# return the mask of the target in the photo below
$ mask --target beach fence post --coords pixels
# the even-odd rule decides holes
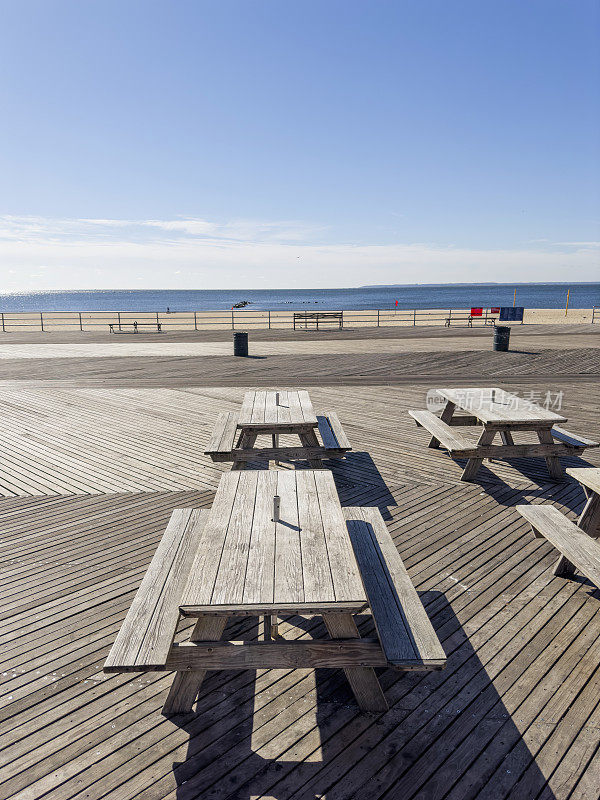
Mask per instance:
[[[232,308],[231,315],[231,323],[232,331],[234,328],[234,313],[235,313],[233,309]]]
[[[565,316],[567,316],[569,304],[570,289],[569,288],[567,292],[566,305],[565,312]]]
[[[157,310],[156,315],[156,319],[157,329],[159,324],[159,314]]]
[[[194,311],[194,330],[197,331],[197,313],[198,312]]]
[[[268,310],[268,329],[271,329],[271,312],[272,311]]]
[[[40,312],[40,321],[41,329],[42,333],[44,331],[43,318],[43,314],[44,313]]]
[[[82,319],[82,315],[81,312],[78,312],[79,319],[79,323],[80,331],[83,331]]]
[[[377,309],[377,327],[381,326],[380,325],[380,311],[381,310]]]
[[[414,309],[413,312],[413,326],[416,326],[416,309]]]
[[[4,313],[1,314],[2,327],[2,331],[5,332],[5,326]],[[593,321],[593,315],[592,317],[592,323]]]
[[[119,311],[118,313],[118,328],[120,332],[121,330],[121,316]]]

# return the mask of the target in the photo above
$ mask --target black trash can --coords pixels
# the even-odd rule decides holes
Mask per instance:
[[[234,356],[248,357],[248,332],[236,331],[233,334]]]
[[[494,330],[493,345],[493,351],[509,351],[509,341],[511,328],[508,326],[495,326]]]

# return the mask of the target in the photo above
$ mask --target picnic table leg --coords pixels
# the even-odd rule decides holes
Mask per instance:
[[[553,455],[545,457],[547,467],[550,477],[555,480],[559,481],[564,478],[564,472],[558,456]],[[537,435],[540,443],[545,444],[553,445],[554,443],[550,430],[546,428],[537,430]]]
[[[500,433],[501,439],[503,444],[510,446],[514,445],[514,442],[512,434],[509,430],[501,430]]]
[[[279,447],[279,435],[277,434],[272,434],[272,447],[275,449]],[[277,460],[275,460],[275,466],[279,466],[280,462]]]
[[[249,449],[253,447],[256,441],[257,434],[245,431],[242,431],[236,446],[242,449]],[[232,471],[245,469],[247,462],[243,461],[234,461],[232,468]]]
[[[461,481],[468,481],[473,480],[483,462],[483,458],[479,457],[474,457],[469,459],[465,467],[461,476]],[[497,431],[493,429],[484,428],[484,429],[477,443],[479,447],[491,444],[495,436]]]
[[[191,712],[207,670],[195,670],[191,671],[177,671],[162,711],[163,715],[183,714]],[[207,615],[199,617],[190,637],[190,641],[220,641],[227,622],[227,616],[211,616]]]
[[[448,400],[441,414],[440,418],[444,423],[449,424],[455,410],[456,404]],[[427,447],[434,448],[439,448],[440,444],[439,440],[435,437],[432,437]]]
[[[278,638],[278,619],[276,615],[265,615],[264,620],[264,639],[268,641]]]
[[[580,528],[594,538],[600,538],[600,496],[594,493],[589,496],[577,523]],[[554,570],[554,574],[558,576],[568,576],[574,574],[576,568],[566,557],[561,555],[556,564]]]
[[[579,527],[591,536],[595,538],[600,538],[600,495],[595,493],[591,493],[586,503],[577,523]]]
[[[310,430],[303,433],[299,434],[300,440],[305,447],[309,448],[319,447],[320,445],[314,430]],[[320,457],[309,459],[310,466],[317,469],[323,469],[323,463]]]
[[[369,667],[349,667],[344,669],[345,674],[360,708],[365,711],[376,712],[383,712],[388,710],[388,704],[378,679],[373,668]],[[341,613],[323,614],[323,620],[332,639],[359,639],[360,635],[351,614]]]

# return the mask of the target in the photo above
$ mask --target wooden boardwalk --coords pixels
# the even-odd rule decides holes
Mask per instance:
[[[405,351],[414,371],[395,381],[389,371],[403,354],[381,352],[357,368],[339,354],[294,354],[250,362],[212,357],[185,359],[106,359],[70,360],[12,361],[0,385],[0,602],[1,626],[0,798],[192,800],[309,799],[535,800],[595,800],[600,792],[600,593],[584,579],[567,580],[551,574],[557,556],[545,540],[535,539],[513,506],[525,502],[552,502],[573,519],[584,503],[579,483],[550,483],[543,460],[485,464],[475,484],[460,483],[461,466],[426,446],[429,436],[408,417],[406,409],[423,407],[427,387],[452,383],[493,384],[519,393],[560,392],[569,430],[595,437],[600,433],[598,390],[600,351],[570,335],[573,347],[545,349],[536,355],[436,351],[434,336],[428,353]],[[171,677],[158,674],[105,676],[101,667],[174,506],[210,507],[223,466],[202,455],[218,411],[239,409],[246,386],[276,384],[287,374],[285,385],[308,385],[316,410],[335,409],[354,448],[345,461],[330,462],[343,505],[378,505],[448,656],[448,668],[441,673],[380,673],[391,711],[380,716],[359,713],[341,671],[214,672],[205,682],[196,715],[169,721],[159,714]],[[306,618],[289,620],[280,626],[287,637],[324,636],[321,625]],[[231,637],[260,635],[256,619],[236,623]],[[291,374],[304,358],[312,360],[312,382]],[[600,452],[593,450],[570,466],[600,465]],[[202,371],[227,377],[227,384],[193,381]],[[490,356],[520,357],[516,370]],[[372,634],[365,616],[361,632]]]

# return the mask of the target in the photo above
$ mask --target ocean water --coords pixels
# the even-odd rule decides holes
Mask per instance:
[[[300,310],[316,306],[322,309],[338,310],[393,309],[397,300],[399,309],[455,308],[513,306],[513,292],[517,289],[516,304],[528,308],[564,308],[568,288],[570,288],[570,308],[589,308],[600,305],[600,283],[573,283],[485,284],[473,284],[380,286],[339,289],[205,290],[96,290],[48,291],[0,293],[0,312],[32,311],[166,311],[209,311],[230,309],[233,304],[246,300],[250,303],[246,308],[260,310]]]

